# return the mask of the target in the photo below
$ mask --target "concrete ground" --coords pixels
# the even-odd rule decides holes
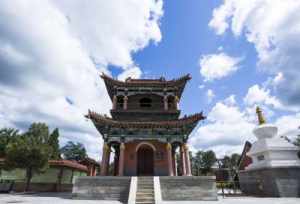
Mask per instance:
[[[13,203],[28,204],[69,204],[80,204],[78,203],[87,204],[100,204],[98,203],[105,204],[121,204],[117,201],[110,201],[88,200],[75,200],[71,199],[70,193],[40,193],[38,194],[0,194],[0,204],[9,204]],[[267,198],[245,197],[228,197],[224,198],[220,197],[218,201],[183,201],[177,202],[165,201],[161,204],[300,204],[300,198]]]

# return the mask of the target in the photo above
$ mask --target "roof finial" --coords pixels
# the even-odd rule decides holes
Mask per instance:
[[[256,108],[256,112],[258,119],[259,126],[260,125],[267,123],[266,122],[265,117],[264,117],[261,109],[258,105]]]

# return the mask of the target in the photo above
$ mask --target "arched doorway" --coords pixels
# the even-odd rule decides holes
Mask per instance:
[[[152,176],[154,173],[154,152],[152,148],[150,146],[146,145],[143,145],[138,149],[137,154],[137,175],[140,176]]]

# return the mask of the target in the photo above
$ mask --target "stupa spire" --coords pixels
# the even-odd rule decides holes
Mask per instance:
[[[258,105],[256,108],[256,112],[258,119],[259,126],[260,125],[267,123],[266,122],[266,120],[260,107]]]

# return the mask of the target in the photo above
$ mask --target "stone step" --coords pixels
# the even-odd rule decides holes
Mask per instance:
[[[138,177],[138,183],[136,197],[136,203],[139,204],[153,204],[155,203],[154,196],[154,187],[153,178],[151,177]]]
[[[140,196],[136,199],[139,200],[154,200],[153,196]]]
[[[147,188],[145,189],[153,188],[153,185],[138,185],[138,189],[142,189]]]
[[[140,189],[136,191],[138,192],[136,193],[154,193],[154,189]]]
[[[153,188],[153,185],[138,185],[138,189],[142,189],[147,188],[145,189]]]
[[[138,192],[135,194],[140,195],[154,195],[154,194],[153,190],[152,192],[147,192],[149,191],[145,192],[147,191],[143,192]]]
[[[154,199],[136,199],[136,203],[143,202],[155,202]]]

